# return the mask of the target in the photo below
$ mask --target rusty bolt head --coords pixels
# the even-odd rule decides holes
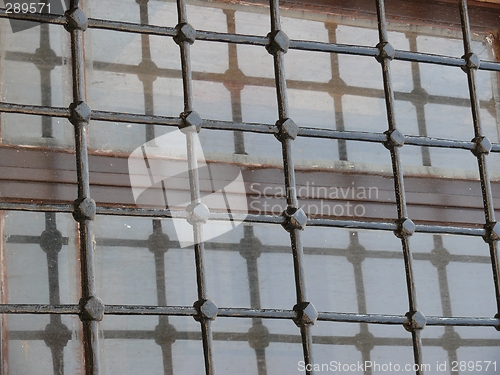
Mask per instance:
[[[292,140],[296,139],[296,138],[299,133],[300,129],[298,125],[291,119],[289,118],[285,118],[287,119],[280,120],[276,122],[276,126],[278,127],[278,133],[274,135],[278,140],[283,141],[287,139],[292,139]]]
[[[468,72],[467,71],[472,69],[476,70],[479,68],[480,64],[480,60],[478,56],[474,53],[469,53],[461,57],[465,60],[465,64],[461,67],[464,72]]]
[[[210,213],[209,209],[208,208],[205,204],[201,203],[196,203],[194,204],[190,204],[187,208],[188,216],[187,221],[192,225],[193,225],[197,223],[206,223],[208,220]]]
[[[196,38],[196,31],[190,24],[186,23],[181,23],[176,26],[177,33],[175,37],[174,35],[174,40],[177,44],[181,44],[183,42],[189,42],[187,43],[192,44],[195,42]]]
[[[495,241],[500,239],[500,223],[496,222],[491,222],[485,225],[486,234],[483,236],[483,240],[488,243]]]
[[[376,58],[379,63],[382,63],[385,59],[391,60],[394,58],[395,54],[395,50],[389,42],[384,42],[382,43],[378,43],[376,47],[378,48],[379,52]]]
[[[296,229],[301,229],[302,231],[305,227],[307,222],[307,216],[304,211],[300,208],[288,207],[283,213],[282,215],[285,219],[282,225],[288,232],[290,232]]]
[[[411,236],[415,231],[416,227],[412,220],[407,218],[403,218],[405,219],[397,220],[396,223],[398,227],[395,233],[398,238],[402,238],[407,236]]]
[[[201,118],[198,113],[194,111],[189,111],[191,112],[184,112],[180,114],[180,118],[182,119],[182,123],[179,128],[184,133],[195,132],[199,133],[203,122]]]
[[[399,130],[395,129],[393,130],[387,131],[383,134],[386,134],[387,138],[386,143],[385,141],[384,146],[389,149],[390,149],[394,147],[402,147],[404,144],[405,137],[404,136]]]
[[[411,332],[416,330],[420,330],[424,329],[427,321],[425,315],[418,311],[413,311],[415,312],[408,312],[406,315],[408,319],[408,320],[405,324],[404,322],[404,327],[407,331]]]
[[[75,8],[69,10],[65,12],[67,22],[65,26],[66,30],[69,31],[76,30],[80,30],[85,31],[88,26],[88,20],[84,12],[79,8]]]
[[[105,308],[103,302],[98,298],[94,296],[89,297],[89,298],[80,300],[80,304],[82,309],[82,320],[87,321],[100,321],[103,319],[104,313]]]
[[[202,300],[196,301],[193,305],[198,313],[195,317],[195,320],[199,321],[206,320],[214,320],[216,317],[218,312],[218,308],[216,304],[212,301],[208,299],[204,299],[206,300]]]
[[[75,126],[83,122],[84,122],[88,123],[90,119],[91,115],[91,109],[86,102],[82,101],[81,101],[77,103],[72,103],[69,108],[71,113],[70,122]]]
[[[293,309],[297,314],[293,320],[297,326],[308,325],[314,325],[318,317],[318,313],[315,307],[312,303],[308,302],[304,302],[294,305]]]
[[[270,336],[268,328],[261,323],[256,323],[249,329],[248,334],[248,340],[250,347],[256,350],[263,350],[269,346],[270,342]]]
[[[492,145],[488,138],[483,136],[479,137],[477,137],[471,140],[474,142],[474,146],[472,150],[471,151],[475,156],[479,156],[482,154],[487,154],[491,151]]]
[[[271,55],[279,51],[286,53],[289,47],[290,41],[287,35],[281,30],[276,30],[276,31],[269,33],[267,36],[269,40],[268,44],[266,45],[266,49]]]
[[[76,221],[89,220],[94,220],[96,213],[96,202],[92,199],[87,197],[82,200],[75,200],[74,205],[73,215]]]

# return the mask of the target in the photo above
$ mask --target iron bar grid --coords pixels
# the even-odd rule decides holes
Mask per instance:
[[[380,63],[382,67],[383,81],[388,122],[387,139],[385,145],[391,153],[398,218],[397,222],[398,227],[394,233],[401,239],[402,249],[404,258],[409,306],[409,310],[407,314],[409,321],[404,327],[412,333],[414,359],[417,366],[416,375],[422,375],[422,350],[421,331],[424,327],[426,323],[417,322],[416,316],[421,314],[418,310],[413,268],[413,260],[409,242],[409,236],[413,234],[415,227],[408,215],[406,204],[404,181],[401,162],[400,149],[403,145],[398,138],[401,134],[397,128],[396,124],[394,104],[394,93],[392,85],[390,65],[390,61],[393,57],[394,51],[388,40],[387,24],[385,16],[385,7],[384,0],[377,0],[377,9],[379,40],[378,48],[379,52],[377,59]]]
[[[85,373],[89,375],[99,375],[99,356],[98,321],[102,318],[100,310],[102,306],[101,302],[96,296],[94,269],[94,251],[93,234],[91,222],[95,215],[95,203],[90,197],[90,184],[87,134],[90,117],[90,110],[86,102],[84,40],[83,34],[86,28],[84,14],[79,0],[71,0],[69,9],[66,15],[68,20],[66,25],[71,37],[71,50],[73,93],[73,102],[71,106],[71,121],[75,129],[75,143],[78,189],[78,197],[74,205],[73,216],[78,223],[81,264],[81,289],[82,297],[80,301],[80,315],[83,325],[83,334]]]
[[[290,44],[289,48],[299,50],[353,55],[358,56],[375,57],[378,52],[375,47],[350,45],[299,40],[290,40]],[[174,37],[177,33],[175,28],[107,20],[89,18],[88,28],[110,30],[122,32]],[[196,40],[227,43],[231,43],[262,46],[266,46],[270,40],[266,37],[251,35],[232,34],[200,30],[196,30]],[[418,62],[458,67],[464,66],[464,60],[456,57],[406,51],[397,51],[393,59],[403,61]],[[0,9],[0,18],[7,18],[62,25],[66,22],[64,16],[45,14],[7,14],[5,9]],[[500,67],[498,63],[487,61],[482,61],[479,69],[483,70],[500,71]]]
[[[476,74],[477,64],[474,64],[474,59],[477,58],[472,49],[471,34],[467,5],[467,0],[459,0],[462,27],[464,50],[464,57],[468,62],[464,70],[467,74],[474,130],[476,146],[473,151],[477,158],[481,184],[483,197],[485,220],[485,227],[488,232],[484,239],[489,244],[497,305],[497,316],[500,316],[500,269],[498,249],[498,235],[494,229],[498,230],[495,215],[491,185],[487,165],[487,154],[490,152],[488,146],[484,149],[480,146],[487,140],[482,131],[480,113],[480,108],[476,84]]]
[[[406,316],[323,312],[317,313],[317,320],[324,321],[403,325],[412,332],[415,363],[422,363],[420,329],[414,329],[412,314],[417,312],[415,292],[412,274],[412,255],[409,248],[408,234],[403,233],[403,220],[407,218],[403,178],[398,146],[390,143],[390,134],[301,128],[297,136],[376,142],[387,145],[391,153],[399,220],[395,223],[375,223],[356,221],[317,219],[308,219],[308,226],[385,230],[400,232],[406,270],[410,311]],[[140,115],[95,111],[84,121],[75,121],[75,109],[58,108],[45,104],[36,106],[0,103],[0,112],[6,112],[68,118],[75,123],[76,154],[78,171],[78,202],[90,198],[86,130],[89,118],[96,120],[172,126],[182,126],[183,119],[158,116],[152,114]],[[393,106],[394,98],[390,77],[389,59],[428,63],[465,68],[468,78],[476,138],[482,138],[479,116],[479,103],[475,90],[475,68],[469,67],[467,58],[457,58],[405,51],[394,51],[393,56],[380,58],[384,77],[384,86],[390,132],[396,129]],[[490,183],[484,152],[477,155],[484,200],[486,223],[485,229],[424,225],[415,225],[412,231],[425,233],[488,236],[498,305],[500,310],[499,277],[497,241],[491,236],[492,226],[495,222]],[[82,300],[94,297],[91,230],[89,218],[70,205],[14,203],[2,202],[0,209],[59,212],[73,212],[80,227],[80,243],[82,254]],[[197,307],[151,306],[118,306],[102,305],[106,314],[117,315],[200,316]],[[74,27],[71,31],[74,98],[74,106],[85,101],[83,42],[83,30]],[[291,40],[288,47],[292,49],[364,56],[381,57],[381,47],[364,47]],[[103,20],[88,19],[89,28],[174,37],[179,35],[178,29]],[[48,305],[0,305],[0,314],[82,314],[82,305],[59,305],[56,298]],[[218,317],[262,318],[299,320],[300,310],[285,310],[218,308]],[[304,252],[298,228],[290,230],[294,262],[298,304],[307,302],[304,278]],[[267,46],[273,41],[273,37],[264,37],[196,31],[196,40]],[[279,126],[247,123],[203,120],[203,128],[272,134],[279,136]],[[97,321],[84,320],[87,374],[98,374]],[[284,51],[273,51],[280,122],[288,119],[284,65]],[[473,151],[477,148],[477,139],[470,142],[417,136],[404,136],[404,144],[411,145],[463,149]],[[472,318],[426,317],[426,326],[479,326],[500,327],[500,317],[493,318]],[[180,44],[185,105],[184,113],[192,111],[192,80],[188,42],[181,40]],[[202,224],[194,224],[194,238],[200,242],[195,246],[198,292],[199,301],[206,300],[203,254],[204,248],[201,232]],[[170,211],[160,210],[128,209],[97,206],[97,214],[142,216],[155,218],[172,217]],[[207,375],[215,373],[212,356],[212,336],[209,319],[200,319]],[[290,138],[282,141],[285,167],[285,184],[288,191],[295,191],[294,172]],[[51,15],[8,15],[0,9],[0,17],[29,20],[67,26],[67,17]],[[466,0],[459,0],[466,55],[472,53]],[[312,363],[311,349],[313,338],[307,324],[300,323],[305,362]],[[379,23],[380,43],[388,42],[383,0],[377,0]],[[283,217],[252,215],[245,220],[250,223],[269,223],[287,225]],[[280,31],[278,0],[270,0],[271,20],[271,34]],[[195,172],[189,175],[193,203],[199,203],[199,182]],[[185,1],[178,0],[179,24],[187,23]],[[500,71],[500,64],[481,60],[479,70]],[[288,194],[287,199],[290,208],[298,208],[297,195]],[[227,216],[210,213],[209,220],[228,220]],[[189,146],[191,162],[196,160],[194,148]],[[72,0],[71,9],[79,9],[79,0]],[[490,152],[500,152],[500,144],[494,144]],[[193,144],[188,132],[186,142]],[[190,171],[197,170],[192,165]]]

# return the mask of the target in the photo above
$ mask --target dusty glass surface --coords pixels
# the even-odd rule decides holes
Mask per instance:
[[[285,183],[283,149],[272,132],[279,117],[273,58],[262,45],[245,45],[197,39],[190,48],[193,106],[205,122],[199,134],[205,157],[220,167],[240,169],[247,190],[228,193],[242,197],[256,219],[278,223],[245,223],[217,237],[223,220],[209,220],[204,226],[204,278],[207,295],[220,309],[209,336],[191,316],[114,316],[108,310],[99,326],[100,364],[105,374],[196,374],[205,372],[202,338],[213,341],[213,355],[218,374],[304,374],[302,336],[290,317],[297,302],[296,285],[301,275],[307,282],[307,299],[321,312],[350,314],[351,318],[367,318],[365,314],[391,314],[401,319],[408,310],[408,291],[401,243],[389,227],[397,217],[392,155],[382,143],[388,120],[381,65],[373,57],[289,49],[284,58],[289,114],[302,130],[292,145],[296,179]],[[169,118],[170,126],[91,120],[89,127],[90,173],[91,194],[102,210],[108,209],[123,216],[98,215],[92,225],[94,236],[83,240],[95,246],[96,295],[107,305],[132,305],[143,312],[154,306],[191,307],[200,298],[194,247],[182,247],[176,223],[191,235],[192,228],[184,220],[122,215],[153,215],[132,196],[133,183],[127,158],[134,149],[149,163],[160,160],[145,154],[145,142],[171,133],[185,108],[179,46],[169,37],[89,28],[84,37],[87,100],[93,110]],[[467,77],[458,67],[392,60],[391,67],[396,125],[407,137],[401,154],[407,213],[417,224],[482,227],[485,221],[477,161],[470,150],[410,145],[423,137],[471,142],[474,133]],[[72,215],[4,211],[1,223],[5,238],[0,248],[1,303],[75,304],[79,303],[80,263],[76,245],[78,234]],[[418,307],[426,316],[491,318],[496,315],[495,294],[488,247],[479,236],[416,234],[409,239]],[[61,26],[47,25],[14,35],[6,20],[0,20],[1,102],[68,108],[71,99],[68,34]],[[0,342],[9,349],[6,360],[14,371],[33,373],[69,373],[82,373],[82,336],[77,316],[59,318],[56,314],[32,318],[2,315]],[[3,152],[9,151],[9,144],[41,146],[53,165],[32,174],[36,182],[24,183],[38,165],[32,157],[23,176],[5,173],[5,179],[24,187],[41,201],[64,201],[68,212],[77,192],[73,153],[70,160],[50,151],[52,147],[73,147],[72,128],[65,119],[1,113]],[[351,364],[367,360],[404,367],[414,362],[411,335],[402,325],[318,322],[311,329],[315,363],[322,365],[336,361]],[[379,42],[374,3],[358,17],[283,9],[281,25],[291,39],[373,47]],[[424,364],[447,360],[484,361],[497,358],[498,336],[493,327],[427,327],[423,330]],[[449,16],[453,27],[443,21],[395,20],[389,6],[389,39],[396,49],[460,57],[464,54],[457,11]],[[268,8],[222,2],[190,1],[186,8],[189,22],[198,30],[266,37],[270,27]],[[90,17],[173,28],[178,21],[174,1],[92,1],[85,3]],[[498,148],[499,110],[498,73],[478,70],[476,77],[483,132]],[[285,186],[297,185],[298,203],[311,219],[293,254],[289,233],[279,224],[285,205]],[[474,31],[472,47],[482,60],[494,61],[497,46],[493,34]],[[186,179],[166,182],[161,191],[187,196],[182,211],[197,189]],[[499,154],[491,152],[488,158],[495,205],[498,206]],[[374,227],[386,223],[390,230],[368,231],[339,220],[369,221]],[[377,142],[331,139],[334,130],[345,136],[379,137]],[[203,191],[215,191],[212,176],[197,181]],[[314,218],[334,219],[327,224],[348,229],[314,226]],[[370,371],[348,369],[349,373],[388,373],[384,366]],[[302,244],[305,275],[296,274]],[[235,126],[246,127],[247,132],[206,128]],[[262,310],[281,319],[251,318]],[[56,338],[47,336],[48,322],[56,324]],[[166,207],[161,199],[150,206],[159,211]],[[30,199],[14,193],[9,203]],[[64,195],[56,195],[62,185],[49,184],[63,181]],[[236,318],[236,309],[242,309],[246,318]],[[305,137],[314,131],[322,138]],[[69,340],[62,350],[59,340]]]
[[[8,374],[16,374],[21,373],[29,375],[42,374],[76,374],[81,373],[83,366],[83,348],[81,342],[81,323],[78,317],[72,316],[24,315],[3,314],[0,318],[2,328],[0,335],[2,342],[2,371],[9,370]]]
[[[0,250],[2,259],[6,267],[2,282],[7,287],[1,303],[49,304],[62,304],[75,303],[78,299],[78,270],[76,243],[76,225],[71,215],[35,212],[2,211],[3,243]],[[25,223],[30,223],[29,228]]]

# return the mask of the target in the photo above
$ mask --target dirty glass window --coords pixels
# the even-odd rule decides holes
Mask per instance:
[[[499,365],[500,275],[497,244],[500,232],[494,213],[500,198],[499,128],[500,116],[498,3],[436,2],[361,1],[345,7],[311,1],[247,3],[221,1],[99,0],[53,1],[29,8],[30,1],[0,1],[0,210],[0,374],[137,374],[209,374],[418,373],[496,373]]]

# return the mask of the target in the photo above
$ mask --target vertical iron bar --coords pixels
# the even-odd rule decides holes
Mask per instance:
[[[73,88],[73,116],[72,121],[75,128],[75,142],[78,188],[78,198],[75,204],[74,216],[78,223],[81,264],[82,309],[85,309],[85,304],[95,297],[96,292],[94,278],[94,262],[93,231],[91,225],[95,211],[95,203],[90,198],[88,147],[87,137],[89,114],[78,117],[76,113],[78,106],[84,104],[86,99],[85,90],[85,66],[83,33],[87,25],[80,21],[85,17],[81,8],[81,2],[77,0],[71,0],[69,9],[67,13],[69,31],[71,38],[71,53]],[[85,360],[85,374],[90,375],[99,375],[99,362],[98,325],[97,319],[83,318],[86,312],[82,310],[83,337]],[[76,22],[72,23],[69,18],[74,14]]]
[[[479,65],[479,58],[473,52],[471,40],[471,35],[468,12],[467,0],[460,0],[459,3],[463,37],[465,66],[464,69],[467,75],[473,122],[476,146],[474,152],[477,158],[482,192],[487,234],[484,238],[489,245],[496,298],[497,308],[497,317],[500,317],[500,271],[498,247],[498,238],[500,234],[499,224],[496,223],[492,193],[486,157],[492,144],[484,146],[484,136],[481,129],[480,108],[476,84],[476,70]]]
[[[305,306],[308,302],[306,288],[305,268],[304,259],[301,229],[295,228],[290,228],[289,230],[294,264],[294,270],[298,315],[302,315],[301,306]],[[283,122],[289,120],[289,112],[286,85],[286,79],[284,65],[284,51],[279,48],[273,51],[275,79],[276,86],[279,122]],[[292,140],[288,137],[281,138],[284,169],[287,207],[299,210],[296,189],[295,172],[292,151]],[[301,318],[297,320],[301,333],[304,358],[306,366],[306,375],[314,374],[309,365],[313,363],[312,352],[312,337],[310,325],[314,323],[315,319],[307,323]],[[281,24],[279,10],[279,0],[270,0],[271,32],[270,36],[275,35],[276,37],[281,30]]]
[[[394,93],[391,80],[390,61],[394,53],[394,49],[390,45],[388,39],[387,26],[384,0],[376,0],[377,16],[378,20],[379,42],[378,46],[380,51],[378,59],[382,66],[383,82],[387,114],[388,126],[386,147],[390,150],[393,170],[396,202],[397,206],[399,227],[396,235],[401,239],[406,275],[407,288],[409,303],[409,311],[407,315],[409,320],[409,324],[407,329],[411,331],[413,344],[414,360],[417,367],[416,374],[420,375],[423,373],[421,368],[422,360],[422,351],[421,330],[425,324],[415,327],[413,317],[418,313],[416,293],[413,274],[413,260],[409,245],[409,237],[415,229],[414,225],[408,217],[405,194],[404,181],[399,147],[402,146],[402,140],[394,140],[390,137],[400,134],[396,126],[394,107]]]
[[[197,281],[198,300],[195,304],[204,304],[207,299],[207,289],[205,273],[205,269],[203,233],[203,223],[197,220],[192,223],[193,229],[194,247]],[[180,39],[178,43],[180,47],[182,77],[183,83],[184,105],[184,114],[186,115],[194,111],[193,105],[192,75],[190,53],[190,45],[189,41]],[[191,198],[191,207],[201,203],[197,155],[195,144],[194,132],[186,131],[188,169],[188,174]],[[211,320],[201,315],[199,321],[201,326],[206,375],[211,375],[215,374],[215,368],[213,360],[213,341],[211,324]],[[188,25],[187,13],[185,0],[177,0],[179,34],[182,32],[180,26],[184,25]]]

